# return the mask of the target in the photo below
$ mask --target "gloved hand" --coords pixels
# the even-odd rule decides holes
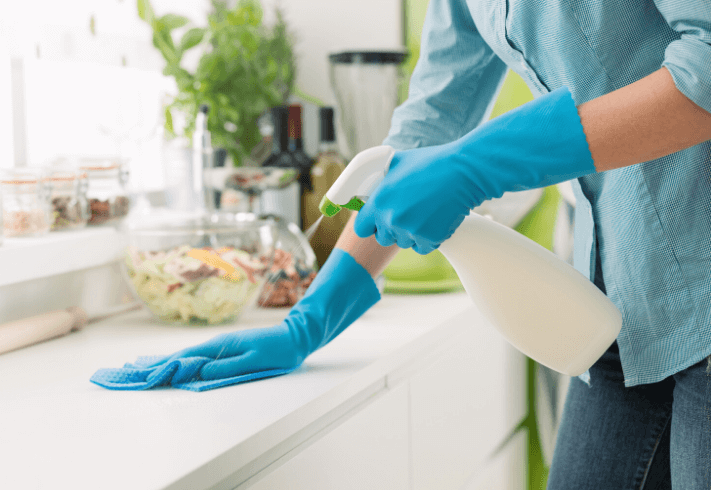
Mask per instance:
[[[302,299],[292,308],[283,322],[273,327],[238,331],[220,335],[204,343],[184,349],[172,355],[161,358],[140,358],[135,364],[127,364],[121,369],[101,369],[91,377],[91,381],[106,388],[118,390],[141,390],[166,385],[194,391],[199,391],[287,373],[297,368],[309,354],[328,343],[380,299],[380,294],[370,274],[346,252],[335,248]]]
[[[461,138],[448,144],[395,152],[387,174],[359,212],[354,224],[354,230],[361,239],[374,234],[381,246],[396,244],[403,249],[411,247],[420,254],[428,254],[452,235],[470,210],[488,199],[501,197],[506,192],[544,187],[592,173],[596,171],[575,104],[568,89],[563,87],[485,123]]]

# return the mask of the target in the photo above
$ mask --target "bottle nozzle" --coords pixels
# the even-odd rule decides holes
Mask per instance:
[[[319,208],[322,214],[326,216],[331,217],[337,214],[341,210],[341,206],[334,203],[324,195],[320,203]]]

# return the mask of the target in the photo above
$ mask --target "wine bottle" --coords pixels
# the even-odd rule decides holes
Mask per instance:
[[[289,152],[297,163],[300,171],[301,194],[312,191],[312,186],[310,172],[314,160],[305,153],[303,148],[302,129],[302,108],[299,104],[288,105],[288,130],[289,132],[288,145]]]
[[[292,168],[300,171],[301,165],[289,149],[289,127],[288,108],[284,106],[278,106],[271,109],[271,113],[273,124],[273,133],[272,138],[273,146],[271,155],[263,162],[262,167]],[[262,214],[273,214],[281,217],[288,221],[301,226],[301,187],[299,182],[295,182],[284,189],[270,189],[263,192],[260,201],[260,210]]]
[[[321,215],[319,207],[322,198],[346,167],[345,161],[339,152],[334,123],[334,109],[330,107],[323,107],[319,109],[320,133],[318,152],[315,163],[310,170],[312,189],[304,192],[302,200],[302,217],[304,229],[308,229]],[[344,209],[335,216],[321,222],[318,229],[310,238],[310,243],[316,255],[319,266],[323,265],[334,247],[350,216],[350,210]]]

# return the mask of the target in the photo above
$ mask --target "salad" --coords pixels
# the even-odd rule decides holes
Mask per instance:
[[[126,256],[127,272],[136,293],[146,304],[153,314],[165,321],[198,324],[216,324],[233,320],[254,299],[266,279],[268,263],[263,257],[254,257],[247,252],[233,247],[216,248],[204,247],[235,267],[235,272],[229,275],[223,270],[189,256],[190,246],[184,245],[165,251],[142,251],[130,246]]]

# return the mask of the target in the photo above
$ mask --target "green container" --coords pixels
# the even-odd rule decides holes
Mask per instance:
[[[383,274],[386,279],[384,293],[430,293],[454,291],[463,289],[456,273],[442,253],[437,250],[423,256],[410,249],[402,249],[389,264]]]

